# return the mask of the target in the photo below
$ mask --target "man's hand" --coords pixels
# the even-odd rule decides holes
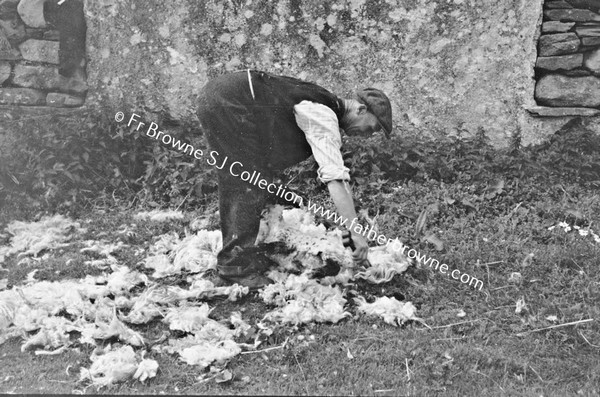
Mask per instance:
[[[362,235],[355,233],[351,233],[352,239],[355,248],[353,252],[353,258],[355,262],[361,265],[365,265],[368,259],[368,245],[366,239]]]
[[[347,182],[334,180],[328,183],[328,187],[331,197],[335,204],[339,214],[344,221],[339,225],[351,229],[353,228],[349,225],[355,220],[358,220],[355,211],[350,188]],[[351,234],[352,241],[354,246],[353,256],[356,263],[362,264],[367,261],[368,247],[367,242],[364,237],[353,230],[349,230]]]

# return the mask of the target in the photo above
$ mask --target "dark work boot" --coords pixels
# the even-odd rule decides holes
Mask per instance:
[[[225,287],[236,284],[246,287],[253,291],[273,283],[273,281],[267,277],[259,274],[251,274],[239,276],[233,276],[225,277],[220,275],[218,271],[211,269],[204,273],[203,278],[212,282],[215,287]],[[231,272],[231,269],[226,268],[225,272]]]
[[[213,283],[214,287],[220,287],[227,286],[231,285],[231,283],[220,276],[217,270],[215,269],[208,269],[202,276],[202,278],[207,280]]]
[[[221,277],[232,284],[236,283],[240,285],[248,287],[252,290],[256,290],[273,283],[273,281],[264,275],[269,269],[277,267],[278,264],[263,254],[254,252],[240,255],[234,258],[225,265],[217,265],[218,272]]]

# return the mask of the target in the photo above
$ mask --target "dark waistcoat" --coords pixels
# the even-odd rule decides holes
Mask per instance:
[[[274,75],[258,71],[250,71],[250,84],[247,71],[242,71],[223,75],[211,80],[205,87],[202,95],[198,114],[210,144],[221,154],[231,156],[236,161],[245,162],[263,171],[280,171],[309,157],[312,153],[303,131],[297,126],[293,106],[305,100],[322,104],[332,109],[340,121],[344,112],[343,101],[327,90],[317,85],[294,78]]]

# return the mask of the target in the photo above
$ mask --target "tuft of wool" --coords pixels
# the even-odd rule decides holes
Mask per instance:
[[[159,299],[153,298],[153,294],[156,289],[156,285],[152,285],[141,293],[136,299],[127,316],[122,317],[123,321],[133,324],[144,324],[149,322],[156,317],[163,316],[163,310],[156,304]]]
[[[138,380],[143,383],[147,379],[155,377],[159,366],[157,361],[149,359],[145,359],[140,362],[136,371],[133,376],[133,378]]]
[[[369,249],[368,257],[371,264],[371,266],[362,271],[358,272],[354,275],[354,279],[363,279],[376,284],[389,282],[395,275],[405,272],[410,265],[409,259],[404,256],[400,250],[393,248],[394,244],[388,244],[385,246],[381,246]]]
[[[24,352],[30,350],[35,347],[41,347],[45,349],[56,349],[61,347],[70,345],[70,338],[69,333],[73,331],[78,331],[79,329],[75,324],[63,317],[46,317],[41,320],[40,325],[40,331],[36,334],[26,339],[25,343],[21,347],[21,351]]]
[[[208,305],[205,303],[200,306],[187,306],[168,309],[167,313],[164,319],[165,322],[168,323],[171,330],[178,330],[190,333],[198,331],[209,321],[208,317],[211,310]]]
[[[343,310],[346,302],[339,287],[321,285],[315,279],[310,279],[305,275],[288,275],[284,280],[267,286],[260,293],[261,298],[268,304],[275,304],[281,307],[266,314],[263,319],[296,325],[314,321],[319,322],[329,322],[336,323],[351,314]],[[281,274],[272,271],[269,275],[281,281]]]
[[[166,254],[174,250],[177,245],[180,241],[178,234],[173,231],[172,232],[165,234],[159,236],[157,240],[154,244],[150,246],[149,251],[151,255]]]
[[[144,339],[141,334],[138,333],[129,328],[121,321],[117,318],[116,308],[113,308],[113,314],[110,322],[106,322],[96,321],[96,325],[87,325],[83,327],[81,341],[93,344],[95,339],[106,340],[117,337],[122,342],[136,347],[145,345]]]
[[[365,297],[359,297],[354,299],[355,303],[358,305],[357,310],[365,314],[370,315],[379,316],[387,323],[395,326],[400,325],[409,320],[423,322],[423,320],[415,316],[416,310],[415,306],[410,302],[401,302],[392,297],[379,297],[372,303],[367,303]]]
[[[75,317],[83,315],[88,309],[90,302],[82,299],[82,294],[78,291],[85,288],[80,283],[70,280],[59,282],[42,281],[19,288],[22,299],[22,303],[20,308],[25,316],[28,316],[27,311],[45,312],[51,315],[55,315],[63,311]]]
[[[163,222],[171,220],[180,220],[184,218],[184,214],[180,211],[170,210],[160,210],[156,209],[151,211],[142,211],[134,215],[134,219],[141,220],[147,220],[157,222]]]
[[[353,267],[351,251],[343,246],[342,242],[341,231],[337,229],[328,232],[323,224],[316,225],[313,214],[305,210],[297,208],[285,210],[279,204],[270,208],[268,212],[263,216],[256,243],[284,242],[288,246],[294,248],[296,252],[292,254],[301,262],[304,268],[315,268],[324,266],[327,259],[331,259],[345,267]]]
[[[252,327],[247,323],[243,320],[240,312],[232,312],[230,318],[230,322],[234,327],[235,332],[235,336],[238,337],[247,334],[247,333]]]
[[[112,256],[112,254],[119,250],[129,246],[120,241],[116,243],[112,243],[105,241],[88,240],[81,242],[86,246],[79,251],[82,253],[94,253],[100,256],[107,257],[107,258]]]
[[[345,284],[354,279],[364,279],[373,283],[381,283],[388,282],[397,274],[404,272],[410,264],[409,260],[401,251],[395,242],[382,246],[370,248],[367,256],[372,266],[353,275],[349,269],[354,269],[354,263],[352,257],[351,250],[343,247],[341,231],[337,229],[327,231],[324,226],[315,224],[314,215],[304,209],[286,209],[278,205],[271,208],[264,214],[256,244],[280,241],[295,249],[290,255],[275,254],[270,257],[280,264],[281,268],[290,271],[296,271],[314,270],[324,266],[329,258],[342,266],[337,276],[331,276],[323,278],[321,284]]]
[[[241,350],[237,343],[231,340],[225,340],[215,344],[208,342],[200,342],[199,344],[183,349],[180,354],[180,359],[190,365],[198,366],[203,369],[215,362],[221,364],[239,354]]]
[[[220,231],[211,231],[201,230],[197,234],[188,236],[181,240],[171,234],[162,236],[149,251],[154,254],[147,258],[144,265],[155,270],[153,277],[160,278],[180,273],[184,271],[195,273],[199,273],[216,268],[216,256],[222,246],[222,237]]]
[[[152,269],[155,271],[152,275],[153,279],[165,277],[169,275],[178,273],[176,268],[172,265],[169,256],[165,254],[160,254],[147,257],[144,262],[147,269]]]
[[[193,280],[189,289],[190,295],[195,299],[210,299],[217,296],[227,296],[230,301],[234,302],[249,293],[249,287],[244,287],[236,283],[232,285],[228,286],[215,287],[213,283],[209,280],[196,276],[197,277],[188,278],[188,281]]]
[[[13,324],[14,319],[19,308],[23,303],[23,299],[13,288],[12,290],[0,291],[0,333],[1,333]]]
[[[147,284],[149,280],[147,276],[137,271],[133,271],[126,266],[112,266],[112,273],[107,278],[107,287],[110,293],[114,295],[119,295],[128,292],[135,287],[141,284]]]
[[[28,222],[16,221],[9,223],[6,229],[13,236],[11,239],[11,247],[3,250],[0,256],[6,256],[18,253],[21,255],[32,255],[36,258],[40,252],[44,250],[54,249],[66,246],[73,232],[81,231],[79,223],[72,221],[68,218],[61,215],[56,215],[51,217],[43,217],[39,222]]]
[[[223,324],[222,323],[212,319],[209,319],[200,330],[195,333],[195,337],[199,340],[208,341],[213,343],[220,342],[226,340],[233,340],[236,333],[235,329],[231,329],[230,327]]]
[[[182,338],[169,340],[166,346],[154,346],[154,350],[171,354],[177,353],[181,359],[190,365],[197,365],[204,369],[215,361],[220,363],[233,357],[241,352],[241,347],[233,339],[244,334],[252,327],[242,320],[240,313],[233,313],[229,322],[233,327],[217,321],[208,317],[211,310],[206,303],[201,306],[187,306],[171,309],[164,320],[170,324],[170,328],[184,331],[192,334]]]
[[[194,235],[188,236],[181,241],[175,248],[173,255],[173,264],[176,268],[195,273],[203,272],[209,269],[216,269],[216,255],[221,248],[222,244],[221,231],[207,231],[203,230]]]
[[[101,387],[128,380],[137,372],[138,365],[135,353],[131,346],[122,346],[117,349],[113,349],[109,346],[107,350],[98,352],[95,350],[91,356],[92,365],[89,369],[81,368],[80,380],[90,379],[94,385]]]

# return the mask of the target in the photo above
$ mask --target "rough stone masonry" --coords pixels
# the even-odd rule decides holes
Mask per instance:
[[[359,87],[372,86],[390,94],[394,116],[395,134],[450,135],[460,132],[464,137],[484,129],[495,146],[506,146],[515,134],[521,134],[523,144],[538,143],[578,116],[592,129],[600,132],[600,116],[593,100],[582,98],[592,93],[597,75],[598,11],[596,0],[339,0],[325,2],[318,0],[256,0],[243,2],[226,0],[143,0],[65,0],[60,7],[82,3],[86,26],[86,85],[69,86],[55,71],[61,69],[60,32],[52,24],[50,5],[58,0],[47,0],[45,13],[42,0],[0,0],[0,97],[1,103],[44,106],[19,106],[19,111],[49,110],[51,114],[89,109],[110,114],[123,109],[140,112],[144,118],[196,125],[195,98],[207,79],[230,70],[252,68],[293,76],[315,82],[344,97]],[[84,100],[84,105],[75,109],[48,109],[48,104],[75,106]],[[59,65],[55,64],[57,41],[59,45]]]
[[[64,26],[61,22],[61,18],[79,18],[84,25],[83,12],[77,13],[78,2],[81,10],[83,6],[80,0],[74,0],[58,5],[57,0],[0,0],[0,105],[74,107],[83,105],[87,86],[85,80],[80,77],[75,79],[65,68],[65,62],[75,58],[83,65],[85,57],[85,37],[71,37],[65,36]],[[73,43],[84,42],[76,54],[69,53],[69,46],[64,43]],[[43,9],[46,2],[46,11]]]
[[[544,20],[542,26],[542,34],[539,40],[538,55],[536,66],[536,83],[535,96],[537,103],[547,107],[541,111],[545,115],[570,115],[593,116],[600,114],[600,2],[593,0],[556,0],[544,2]]]

